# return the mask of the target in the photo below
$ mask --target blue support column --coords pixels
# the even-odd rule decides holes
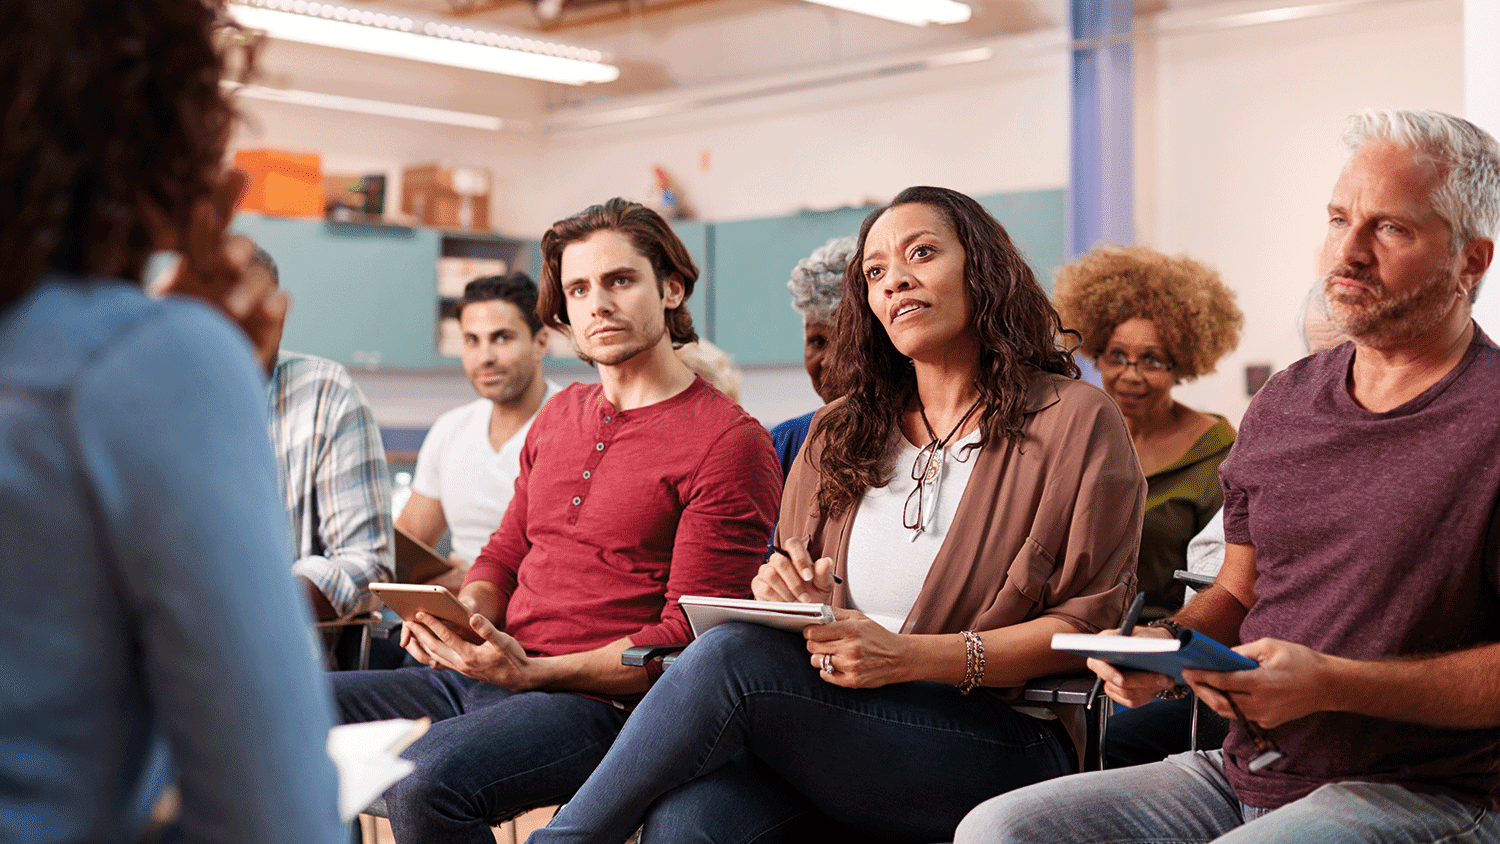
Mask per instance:
[[[1070,30],[1073,37],[1070,182],[1068,190],[1066,237],[1067,255],[1071,259],[1098,245],[1115,242],[1126,244],[1133,242],[1133,45],[1130,41],[1134,0],[1071,0]]]

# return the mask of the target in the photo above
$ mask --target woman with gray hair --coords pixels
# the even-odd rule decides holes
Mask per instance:
[[[856,238],[851,235],[831,239],[797,263],[787,284],[792,297],[792,307],[802,316],[804,324],[804,365],[814,390],[826,404],[843,393],[822,379],[825,357],[832,342],[836,312],[841,299],[845,269],[856,248]],[[779,424],[771,429],[773,443],[785,475],[789,472],[806,436],[814,411]]]

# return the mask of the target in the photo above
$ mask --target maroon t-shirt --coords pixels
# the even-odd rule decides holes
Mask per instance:
[[[1241,642],[1271,637],[1302,644],[1324,653],[1364,660],[1450,652],[1500,640],[1500,350],[1478,328],[1462,360],[1438,383],[1395,410],[1376,414],[1354,402],[1347,386],[1355,346],[1344,345],[1301,360],[1267,382],[1250,406],[1231,454],[1220,469],[1225,491],[1225,539],[1256,547],[1256,601],[1241,625]],[[1287,758],[1256,774],[1247,771],[1256,750],[1246,730],[1235,724],[1224,746],[1226,774],[1240,800],[1255,807],[1279,807],[1331,781],[1358,780],[1397,783],[1417,791],[1444,793],[1472,803],[1500,807],[1500,728],[1449,730],[1341,713],[1316,713],[1270,731]]]
[[[782,476],[767,430],[731,400],[698,377],[688,389],[659,403],[619,412],[604,397],[600,385],[573,384],[550,399],[537,414],[523,447],[514,496],[500,525],[477,558],[465,582],[481,579],[497,584],[506,601],[502,628],[530,652],[557,655],[593,649],[627,636],[638,646],[690,641],[691,633],[677,601],[684,594],[750,597],[749,583],[763,560],[779,504]]]

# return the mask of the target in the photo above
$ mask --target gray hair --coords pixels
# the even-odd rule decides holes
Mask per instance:
[[[857,248],[857,239],[852,236],[832,238],[797,264],[787,285],[792,297],[792,308],[802,315],[805,324],[819,324],[832,325],[841,298],[845,271]]]
[[[1342,138],[1346,150],[1351,153],[1370,141],[1383,140],[1411,149],[1433,161],[1443,172],[1443,180],[1434,193],[1432,201],[1437,212],[1449,225],[1452,232],[1454,254],[1476,240],[1493,238],[1500,225],[1500,147],[1495,138],[1469,121],[1437,111],[1416,109],[1366,109],[1349,117]]]

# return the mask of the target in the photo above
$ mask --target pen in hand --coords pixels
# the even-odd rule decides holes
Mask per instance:
[[[1130,636],[1142,610],[1144,603],[1145,595],[1142,591],[1138,593],[1125,616],[1119,631],[1119,636]],[[1091,710],[1094,703],[1102,691],[1103,683],[1103,676],[1098,676],[1088,697],[1085,708]]]
[[[770,548],[773,552],[789,558],[790,559],[792,555],[789,552],[777,545],[771,543]],[[843,579],[837,575],[830,572],[830,575],[836,584],[843,584]]]

